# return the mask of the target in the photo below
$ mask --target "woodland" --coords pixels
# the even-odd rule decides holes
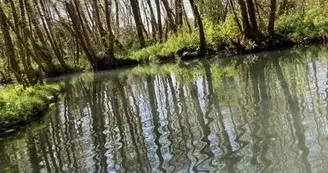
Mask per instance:
[[[88,70],[107,70],[130,64],[136,64],[144,62],[159,62],[166,59],[190,57],[202,58],[207,54],[211,54],[223,51],[241,53],[287,46],[293,44],[321,43],[325,41],[328,31],[327,3],[323,0],[168,0],[0,0],[0,78],[2,82],[16,82],[26,86],[34,85],[42,82],[41,78],[57,76],[74,72]]]
[[[0,0],[0,84],[0,130],[29,119],[29,115],[39,114],[62,90],[62,84],[45,84],[44,79],[89,70],[93,71],[108,70],[124,66],[151,63],[178,62],[193,58],[201,59],[213,54],[240,54],[285,48],[294,45],[313,44],[323,44],[327,41],[328,27],[328,6],[326,0],[160,0]]]

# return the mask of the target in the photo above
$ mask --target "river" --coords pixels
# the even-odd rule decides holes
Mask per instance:
[[[315,46],[307,48],[296,48],[234,57],[216,58],[153,66],[142,66],[93,74],[89,73],[67,76],[57,79],[65,83],[65,92],[40,120],[32,123],[21,131],[0,140],[0,172],[176,172],[324,172],[328,170],[328,54],[328,48],[323,46]]]

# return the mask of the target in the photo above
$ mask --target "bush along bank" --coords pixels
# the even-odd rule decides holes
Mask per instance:
[[[256,42],[249,39],[245,38],[236,24],[232,15],[228,16],[224,23],[214,24],[208,20],[204,20],[204,28],[206,35],[206,39],[208,50],[207,54],[217,54],[221,53],[228,54],[242,54],[282,48],[298,45],[304,45],[316,43],[320,44],[327,43],[328,39],[328,14],[319,12],[316,10],[312,10],[307,13],[305,17],[300,14],[282,15],[277,19],[275,29],[275,35],[271,36],[262,29],[262,36],[260,41]],[[180,60],[184,60],[199,57],[199,46],[198,31],[196,30],[190,33],[185,28],[181,27],[177,35],[173,34],[164,42],[153,45],[140,50],[131,51],[128,55],[130,58],[145,62],[158,62]]]
[[[42,114],[53,101],[55,101],[59,94],[63,90],[63,86],[60,84],[48,84],[44,85],[40,85],[32,86],[25,88],[21,85],[8,86],[1,89],[0,92],[0,136],[8,133],[13,132],[20,128],[25,124]]]

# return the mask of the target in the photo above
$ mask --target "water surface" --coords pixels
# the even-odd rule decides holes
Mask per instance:
[[[39,122],[32,123],[25,130],[0,140],[0,172],[287,172],[324,172],[328,170],[328,122],[327,115],[328,49],[324,47],[311,47],[263,53],[254,55],[186,62],[176,65],[150,66],[93,74],[86,74],[64,77],[66,92],[57,103],[53,104],[45,117]]]

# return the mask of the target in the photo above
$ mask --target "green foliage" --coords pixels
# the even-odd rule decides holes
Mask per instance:
[[[29,87],[28,86],[25,90],[22,85],[9,86],[4,88],[0,90],[0,124],[3,125],[4,123],[9,124],[16,123],[14,122],[28,120],[31,116],[37,113],[42,108],[46,106],[49,102],[61,89],[61,85],[55,84],[50,85],[41,85]]]
[[[220,36],[222,40],[222,42],[230,42],[229,39],[233,39],[238,37],[241,34],[239,29],[234,19],[233,15],[228,15],[225,21],[225,22],[218,26],[218,31],[219,29],[218,36]]]
[[[215,25],[211,20],[205,19],[204,19],[203,23],[205,31],[207,44],[212,45],[216,45],[218,43],[222,42],[222,38],[220,34],[220,30],[221,31],[219,27],[220,27],[219,25]]]
[[[141,60],[149,59],[151,61],[156,61],[158,57],[168,57],[176,53],[180,49],[185,47],[188,48],[192,48],[197,49],[199,46],[199,35],[197,29],[191,33],[188,32],[186,28],[181,28],[177,34],[178,35],[171,35],[166,42],[162,43],[158,43],[154,45],[147,47],[143,49],[131,52],[129,56],[134,59]],[[238,28],[235,23],[232,15],[228,15],[225,23],[215,25],[211,20],[205,19],[203,20],[207,43],[210,46],[215,46],[220,45],[223,43],[228,43],[230,38],[235,38],[240,34]]]
[[[319,6],[313,6],[306,13],[302,14],[298,9],[292,14],[284,14],[279,17],[276,22],[276,32],[288,39],[298,42],[307,37],[312,38],[327,36],[328,30],[328,14],[325,9]],[[229,45],[232,47],[235,45],[231,45],[231,39],[239,43],[247,50],[254,49],[257,45],[252,41],[244,38],[237,25],[232,14],[228,14],[224,23],[214,24],[212,18],[204,18],[203,20],[207,43],[209,47],[220,47],[220,45]],[[140,60],[143,59],[148,59],[155,62],[158,57],[169,57],[177,52],[176,51],[184,47],[197,49],[199,46],[198,29],[194,30],[192,33],[188,33],[186,29],[182,29],[178,32],[178,36],[174,35],[170,36],[168,40],[164,43],[158,43],[152,46],[139,50],[130,53],[130,57]],[[266,32],[266,24],[259,28],[264,32]]]
[[[131,52],[130,55],[133,59],[141,60],[148,59],[152,61],[155,61],[159,56],[164,57],[165,57],[169,56],[173,54],[178,50],[183,47],[197,48],[199,43],[198,34],[197,30],[196,32],[189,33],[183,28],[179,30],[178,35],[179,36],[173,35],[171,35],[165,43],[159,43],[134,52]]]
[[[303,15],[299,12],[292,14],[285,14],[283,15],[277,20],[276,25],[276,29],[277,33],[287,37],[296,41],[301,39],[305,37],[318,37],[327,35],[328,31],[328,14],[321,8],[317,7],[310,10]]]

